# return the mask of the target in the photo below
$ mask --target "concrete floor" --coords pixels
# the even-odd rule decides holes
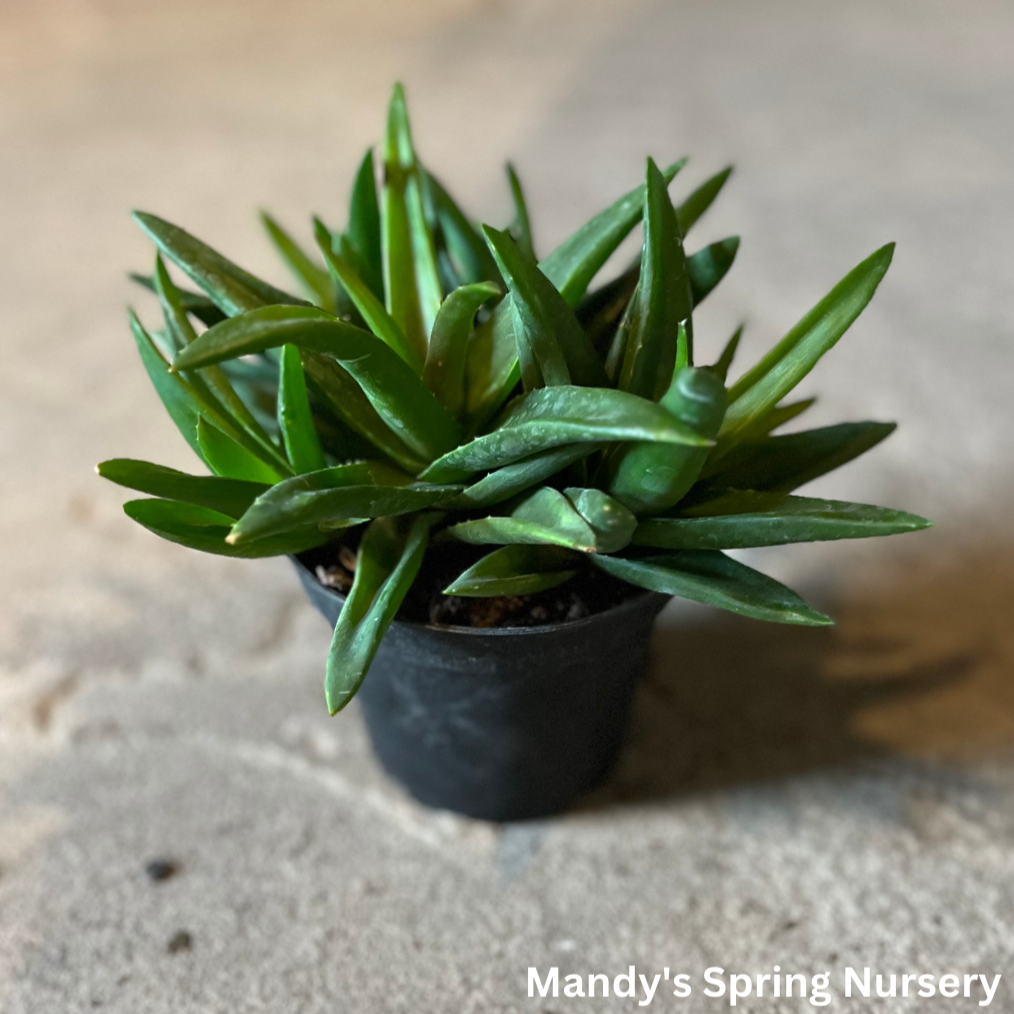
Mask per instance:
[[[1003,973],[993,1010],[1014,1011],[1014,546],[1009,519],[1014,500],[1014,9],[999,0],[939,2],[439,0],[425,4],[246,0],[143,5],[120,0],[11,0],[0,8],[0,298],[4,362],[0,382],[0,1010],[4,1014],[318,1012],[624,1011],[634,1000],[527,999],[527,966],[575,973],[680,970],[695,976],[690,999],[656,996],[654,1009],[705,1012],[724,1005],[701,994],[702,970],[829,972],[837,995],[847,965],[882,972]],[[123,455],[194,467],[135,360],[121,305],[152,306],[123,277],[150,264],[150,249],[126,216],[132,206],[159,212],[282,282],[252,214],[261,205],[304,231],[311,209],[337,222],[358,156],[379,134],[390,85],[406,81],[419,149],[477,215],[500,224],[510,214],[500,164],[510,156],[525,178],[542,251],[639,178],[644,156],[694,155],[685,188],[732,159],[738,172],[696,239],[742,233],[740,262],[698,318],[699,348],[716,350],[740,318],[749,321],[742,361],[751,361],[860,258],[890,238],[899,242],[895,263],[872,307],[803,388],[822,395],[812,419],[898,418],[902,428],[887,444],[812,491],[917,510],[938,520],[935,530],[878,545],[836,545],[757,553],[760,564],[836,615],[833,631],[768,627],[676,605],[664,614],[625,754],[609,786],[560,820],[498,828],[420,809],[378,772],[356,709],[329,720],[320,687],[328,636],[284,560],[252,563],[199,556],[157,540],[123,518],[121,492],[91,474],[95,461]],[[914,1010],[914,1000],[836,1000],[853,1012]],[[810,1009],[798,1001],[749,1000],[738,1008],[766,1013]],[[144,866],[160,856],[179,864],[176,877],[154,884]],[[928,1012],[977,1007],[975,998],[917,1001]]]

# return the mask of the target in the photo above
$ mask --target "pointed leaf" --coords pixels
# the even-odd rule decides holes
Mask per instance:
[[[428,481],[458,481],[477,472],[507,465],[536,453],[566,444],[581,443],[602,443],[620,440],[650,440],[708,446],[710,442],[700,437],[660,406],[624,392],[606,388],[559,387],[537,389],[517,399],[505,412],[496,429],[454,449],[432,463],[420,476]]]
[[[883,536],[924,529],[931,524],[924,519],[901,511],[855,503],[822,500],[795,496],[779,497],[774,504],[770,495],[744,491],[734,493],[696,509],[694,515],[708,510],[708,516],[647,519],[641,521],[633,537],[633,544],[668,549],[735,549],[792,543]]]
[[[152,463],[129,459],[113,459],[96,465],[96,472],[101,476],[121,486],[168,500],[176,500],[212,509],[233,519],[240,517],[257,497],[269,488],[267,484],[228,479],[215,476],[194,476]]]
[[[153,215],[134,211],[133,217],[166,257],[178,265],[212,300],[226,315],[230,316],[265,305],[284,304],[306,305],[303,301],[262,281],[239,267],[185,231]]]
[[[268,484],[276,483],[281,479],[281,475],[265,462],[228,435],[209,422],[202,416],[197,423],[197,436],[204,458],[214,473],[228,478]]]
[[[712,177],[694,191],[676,210],[681,235],[685,236],[691,228],[707,209],[717,196],[732,172],[733,167],[729,166]]]
[[[484,226],[483,230],[499,268],[510,290],[514,307],[524,331],[527,342],[547,386],[567,384],[573,376],[575,384],[586,386],[604,386],[607,382],[600,360],[573,313],[557,290],[539,269],[532,258],[528,258],[508,234]]]
[[[711,244],[687,258],[687,269],[690,282],[693,307],[698,306],[718,284],[730,269],[738,251],[740,239],[737,235]]]
[[[540,592],[564,583],[576,574],[576,569],[567,569],[580,559],[565,549],[554,546],[516,544],[505,546],[486,555],[465,571],[445,590],[443,594],[467,597],[522,596]]]
[[[648,589],[714,606],[745,616],[766,621],[806,625],[828,625],[833,621],[811,607],[784,585],[716,551],[702,550],[683,550],[640,559],[625,559],[613,556],[594,556],[590,558],[594,564],[613,576]]]
[[[676,360],[676,338],[679,323],[685,322],[690,346],[692,300],[690,282],[675,212],[669,199],[664,178],[650,158],[647,165],[644,228],[645,236],[635,312],[626,341],[618,382],[620,389],[657,401],[670,385]]]
[[[520,249],[524,255],[534,261],[535,255],[530,223],[526,202],[520,182],[514,167],[511,163],[507,163],[506,168],[515,209],[515,217],[509,231]]]
[[[594,276],[642,217],[644,202],[644,184],[640,184],[592,219],[559,246],[539,264],[540,269],[562,295],[570,307],[576,306]],[[685,158],[666,168],[663,175],[668,184],[685,164]]]
[[[457,425],[422,382],[393,350],[373,335],[313,308],[269,307],[231,319],[207,331],[178,355],[173,369],[187,369],[291,343],[307,351],[330,354],[352,375],[385,423],[418,455],[431,459],[455,446],[460,438]]]
[[[230,539],[235,544],[280,533],[290,529],[314,525],[327,529],[343,526],[347,522],[383,516],[392,516],[424,509],[452,497],[460,491],[460,487],[413,483],[410,477],[378,462],[362,462],[334,467],[294,477],[272,487],[256,500],[234,526]]]
[[[881,248],[850,272],[812,309],[795,326],[762,360],[733,386],[729,393],[729,407],[722,429],[723,434],[733,438],[744,430],[753,420],[776,404],[810,371],[822,355],[834,345],[859,315],[872,297],[891,262],[894,246],[892,242]]]
[[[354,583],[337,622],[327,664],[325,691],[329,711],[333,715],[347,704],[362,683],[380,643],[417,575],[428,543],[430,529],[441,517],[435,513],[416,516],[409,527],[393,518],[378,519],[368,527],[359,547]]]
[[[692,492],[697,501],[710,490],[745,489],[786,493],[850,461],[885,439],[897,426],[893,423],[861,422],[839,425],[768,438],[735,448],[721,462],[721,468],[703,483],[700,492],[696,486]]]
[[[331,313],[335,313],[337,309],[333,284],[327,270],[318,265],[305,253],[291,236],[265,211],[261,211],[260,218],[273,244],[289,270],[308,296],[315,304]]]
[[[579,443],[550,449],[493,471],[467,488],[447,506],[457,509],[469,509],[489,506],[506,500],[555,475],[568,466],[592,453],[596,449],[594,445]]]
[[[278,536],[237,546],[225,542],[234,519],[211,509],[177,501],[158,499],[132,500],[123,505],[125,513],[148,530],[165,539],[199,551],[240,558],[255,558],[295,554],[322,544],[331,537],[316,530],[287,532]]]
[[[594,531],[597,552],[608,553],[617,552],[628,544],[637,526],[637,518],[622,504],[597,488],[567,488],[564,492],[569,501]]]
[[[383,283],[380,212],[377,198],[375,174],[372,149],[368,149],[358,170],[351,195],[347,235],[359,255],[363,266],[362,277],[378,300],[384,300]]]
[[[739,343],[741,339],[744,327],[740,325],[727,342],[716,364],[710,368],[724,383],[727,378],[728,371],[734,358]]]
[[[311,412],[304,373],[298,348],[291,344],[282,345],[277,402],[278,423],[289,460],[297,474],[316,471],[324,468],[326,464]]]
[[[187,313],[191,314],[208,326],[212,326],[225,318],[225,314],[209,299],[204,295],[185,290],[177,290],[181,306]],[[136,273],[130,273],[128,278],[155,293],[156,289],[154,278]]]
[[[457,417],[464,407],[465,362],[468,340],[472,331],[475,314],[483,303],[500,294],[500,290],[489,281],[459,287],[450,293],[444,300],[437,315],[430,338],[423,375],[424,382],[448,411]]]

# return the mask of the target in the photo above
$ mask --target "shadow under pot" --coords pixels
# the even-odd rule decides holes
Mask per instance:
[[[424,804],[491,821],[531,820],[563,811],[578,795],[602,782],[618,756],[637,683],[645,671],[653,622],[669,598],[646,592],[605,611],[564,624],[486,629],[434,626],[398,621],[392,624],[357,695],[376,754],[387,771]],[[293,557],[297,573],[312,603],[333,627],[344,602],[344,595],[321,584],[307,564]]]

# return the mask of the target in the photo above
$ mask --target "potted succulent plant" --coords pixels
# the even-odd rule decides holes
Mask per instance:
[[[538,260],[521,185],[507,166],[517,215],[507,230],[474,226],[415,154],[401,87],[390,104],[379,184],[371,151],[358,169],[344,232],[314,220],[318,254],[308,254],[267,214],[263,223],[307,300],[260,281],[183,230],[149,214],[134,215],[158,249],[152,276],[134,276],[158,295],[162,324],[149,331],[132,312],[129,322],[145,368],[173,421],[211,474],[194,476],[145,462],[117,459],[97,466],[101,476],[152,496],[125,504],[126,514],[159,536],[198,550],[241,557],[290,554],[313,602],[335,626],[324,686],[332,715],[358,692],[376,749],[386,767],[423,801],[493,820],[556,812],[604,776],[617,752],[633,689],[644,666],[653,619],[669,596],[681,596],[761,620],[814,626],[831,622],[786,587],[724,554],[728,549],[899,533],[929,524],[900,510],[795,496],[794,489],[865,452],[892,432],[893,425],[866,421],[772,436],[812,402],[783,400],[860,314],[889,266],[893,245],[884,246],[852,270],[752,368],[728,385],[738,330],[710,365],[700,366],[691,313],[728,271],[739,244],[736,236],[686,254],[683,239],[725,184],[727,168],[674,206],[667,191],[683,160],[661,171],[649,158],[644,181]],[[593,291],[590,284],[621,241],[643,223],[642,254],[627,271]],[[170,260],[202,291],[178,288],[165,267]]]

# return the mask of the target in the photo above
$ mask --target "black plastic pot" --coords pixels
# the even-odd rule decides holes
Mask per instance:
[[[636,684],[645,670],[652,626],[667,597],[647,592],[606,611],[571,623],[539,627],[483,629],[429,626],[396,621],[388,632],[357,695],[378,757],[386,770],[423,803],[492,821],[529,819],[556,813],[567,807],[578,794],[598,784],[610,770],[619,751]],[[321,585],[306,564],[292,558],[310,600],[333,626],[345,597]]]

